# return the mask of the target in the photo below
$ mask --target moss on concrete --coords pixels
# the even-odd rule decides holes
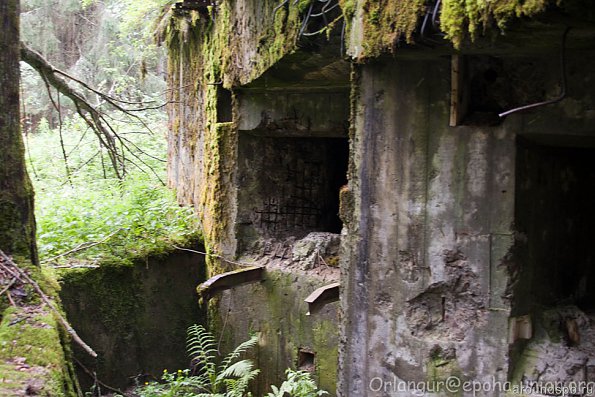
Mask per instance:
[[[378,56],[383,53],[394,51],[400,41],[410,43],[415,42],[415,34],[419,29],[424,15],[427,11],[426,1],[421,0],[339,0],[347,21],[347,35],[352,41],[349,45],[354,51],[360,61]],[[451,42],[457,49],[467,40],[472,41],[482,34],[491,31],[497,32],[505,30],[513,20],[524,17],[529,18],[534,17],[555,6],[573,12],[585,5],[583,0],[496,0],[492,1],[476,0],[442,0],[440,17],[440,28],[446,35],[445,39]],[[354,35],[350,34],[352,28],[361,31]]]
[[[204,323],[204,314],[196,304],[197,297],[194,291],[196,284],[204,280],[204,266],[203,257],[189,252],[179,252],[174,254],[153,256],[137,260],[132,264],[107,263],[96,269],[67,269],[60,272],[62,289],[60,294],[70,321],[81,337],[96,350],[99,356],[96,364],[74,345],[75,354],[87,367],[96,369],[100,379],[109,384],[123,388],[130,385],[132,377],[139,375],[150,375],[158,379],[164,368],[175,370],[186,365],[185,339],[187,326],[196,323]],[[90,378],[80,372],[82,386],[90,387]]]
[[[0,380],[0,396],[24,395],[27,388],[43,396],[75,396],[78,385],[72,365],[69,344],[70,337],[60,323],[55,313],[46,305],[33,287],[28,284],[18,285],[23,296],[16,300],[18,306],[12,306],[4,294],[0,298],[1,321],[0,326]],[[21,270],[26,271],[30,278],[36,282],[52,302],[53,307],[61,310],[61,303],[58,297],[59,286],[51,270],[34,265],[22,258],[14,259]]]
[[[412,42],[413,38],[413,34],[418,24],[419,18],[425,10],[425,1],[421,0],[384,0],[378,1],[368,0],[360,1],[364,13],[363,22],[364,37],[363,46],[363,56],[368,57],[375,57],[387,50],[394,50],[399,40],[403,38],[408,42]]]
[[[284,56],[296,49],[301,14],[311,1],[305,0],[280,8],[276,14],[272,12],[279,3],[274,0],[256,0],[244,2],[242,9],[235,2],[227,0],[212,8],[208,17],[195,11],[177,15],[171,10],[163,19],[160,38],[167,46],[169,53],[170,87],[183,87],[172,91],[172,104],[169,110],[172,129],[170,140],[170,184],[178,188],[178,198],[181,202],[194,205],[200,218],[205,238],[205,245],[208,251],[232,256],[235,250],[233,234],[233,175],[236,167],[237,123],[217,123],[217,84],[229,88],[253,81]],[[210,260],[210,274],[215,274],[229,269],[223,264]],[[180,153],[171,151],[182,141],[190,162],[180,159]],[[240,26],[245,34],[237,34]],[[173,175],[172,169],[177,167],[178,171]]]
[[[270,384],[278,385],[283,381],[285,368],[298,368],[298,351],[302,349],[315,353],[315,366],[313,374],[320,387],[329,391],[331,396],[335,396],[338,354],[338,316],[336,304],[329,304],[313,315],[307,315],[308,306],[304,300],[312,291],[329,282],[312,276],[268,269],[266,278],[263,282],[241,286],[222,293],[216,302],[210,301],[211,308],[209,322],[217,335],[222,335],[222,350],[227,351],[245,339],[252,332],[258,332],[260,341],[258,350],[253,358],[261,372],[253,390],[256,395],[263,395],[270,391]]]
[[[464,38],[469,37],[472,41],[480,34],[495,26],[503,30],[513,18],[532,17],[542,12],[549,6],[560,2],[561,1],[543,0],[530,0],[526,1],[518,0],[498,0],[489,2],[477,0],[445,0],[443,3],[440,24],[441,28],[447,35],[447,39],[451,40],[455,47],[459,48]]]
[[[434,390],[439,391],[450,397],[454,397],[463,396],[463,387],[458,388],[454,387],[450,389],[444,386],[446,381],[451,377],[455,377],[463,382],[464,380],[463,374],[455,357],[451,356],[449,352],[444,352],[441,348],[437,347],[433,351],[426,365],[427,375],[427,380],[429,384]]]

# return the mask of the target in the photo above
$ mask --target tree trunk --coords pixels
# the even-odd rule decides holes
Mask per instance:
[[[5,252],[22,260],[28,260],[37,265],[37,252],[35,238],[35,226],[33,196],[33,190],[25,167],[24,150],[20,125],[19,91],[20,73],[19,67],[20,53],[19,26],[19,0],[0,0],[0,7],[0,249]]]

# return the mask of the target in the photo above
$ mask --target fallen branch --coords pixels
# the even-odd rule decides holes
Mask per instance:
[[[9,301],[10,304],[14,307],[16,307],[17,306],[11,295],[9,290],[6,290],[5,292]]]
[[[9,284],[4,288],[0,291],[0,295],[4,294],[7,290],[11,288],[17,280],[17,278],[15,277],[13,277]]]
[[[45,294],[34,280],[30,278],[28,274],[21,270],[15,262],[0,249],[0,258],[3,258],[4,263],[0,262],[0,266],[12,274],[12,270],[16,271],[22,278],[26,282],[32,286],[46,305],[53,311],[61,324],[77,344],[83,348],[92,358],[97,358],[97,353],[83,341],[72,327],[59,311],[59,310],[54,307],[50,298]],[[6,265],[8,264],[13,268],[11,269]]]
[[[156,175],[156,173],[130,146],[130,142],[123,139],[116,131],[107,119],[107,114],[100,110],[101,104],[93,105],[85,97],[84,92],[91,92],[97,95],[106,103],[114,109],[126,115],[131,121],[135,120],[150,132],[151,130],[144,119],[135,113],[146,110],[158,109],[168,103],[155,106],[128,108],[122,106],[122,104],[139,105],[143,102],[135,102],[118,99],[97,90],[81,80],[55,67],[40,54],[21,42],[21,59],[28,64],[38,72],[47,86],[52,86],[60,93],[72,101],[78,114],[95,134],[103,148],[107,149],[111,164],[117,177],[121,179],[126,173],[126,162],[131,163],[146,172],[143,168],[139,166],[130,158],[126,158],[126,152]],[[68,83],[77,83],[82,89],[76,89]],[[47,90],[51,100],[54,104],[51,92]]]
[[[54,261],[57,259],[85,250],[104,243],[115,235],[123,229],[120,228],[110,234],[100,241],[96,242],[86,242],[82,243],[75,247],[65,252],[46,260],[42,261],[42,263],[49,263]]]

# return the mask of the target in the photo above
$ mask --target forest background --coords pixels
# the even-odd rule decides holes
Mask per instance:
[[[35,188],[38,244],[41,262],[56,265],[84,262],[92,264],[117,259],[138,257],[177,244],[183,245],[197,236],[191,209],[179,208],[166,185],[166,144],[167,118],[165,113],[167,64],[165,50],[157,46],[153,38],[156,24],[166,0],[21,0],[21,39],[29,47],[38,52],[56,68],[75,78],[69,79],[69,86],[83,95],[86,101],[99,111],[118,137],[119,167],[114,170],[109,151],[99,141],[87,122],[79,116],[73,103],[53,87],[25,62],[21,62],[22,121],[29,172]],[[122,113],[107,98],[114,98],[117,105],[130,110]],[[79,82],[84,82],[97,91],[87,89]]]

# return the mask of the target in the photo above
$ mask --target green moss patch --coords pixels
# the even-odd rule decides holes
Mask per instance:
[[[532,17],[542,12],[549,6],[560,2],[548,0],[530,0],[526,1],[518,0],[499,0],[493,1],[469,0],[445,0],[443,3],[441,17],[441,29],[447,34],[447,38],[453,42],[454,46],[458,48],[466,36],[473,40],[480,34],[495,26],[503,30],[511,20],[515,18],[526,17]]]
[[[75,395],[73,383],[70,376],[69,365],[62,344],[61,330],[54,316],[47,307],[39,305],[22,308],[8,308],[3,314],[3,319],[0,325],[0,395],[5,396],[14,396],[37,393],[37,395],[54,397]]]

